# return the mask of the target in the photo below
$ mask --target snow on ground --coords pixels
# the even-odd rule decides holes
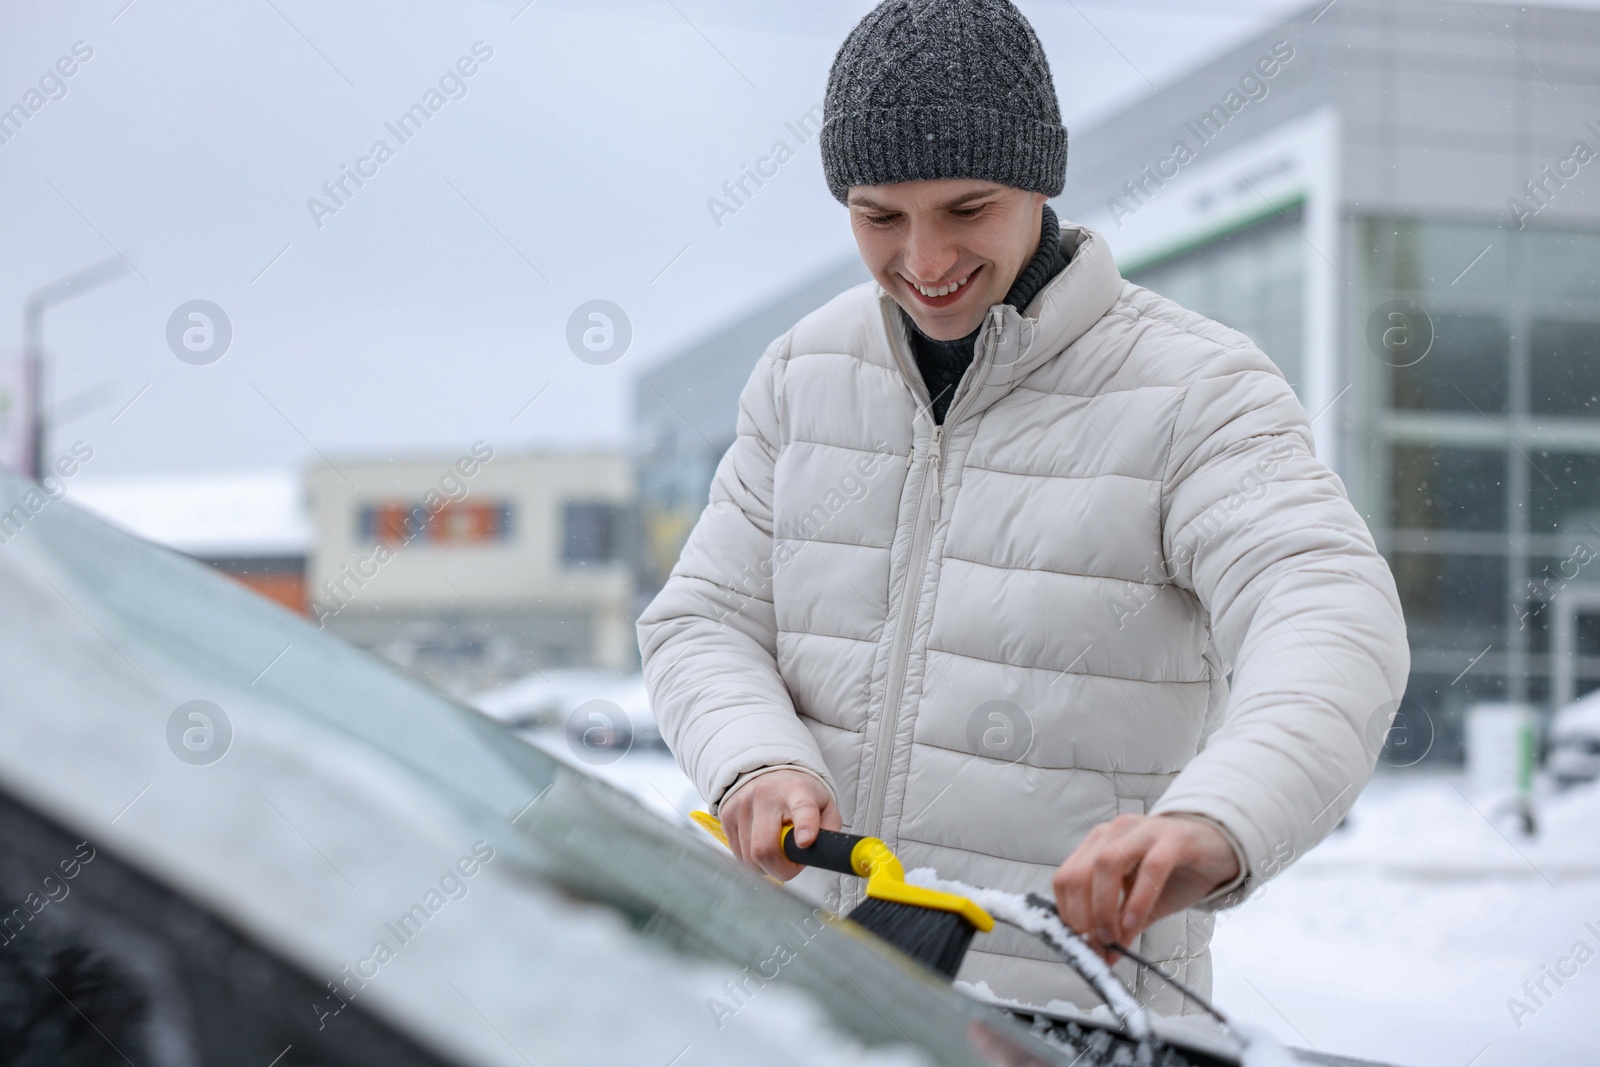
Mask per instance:
[[[1359,799],[1346,826],[1235,912],[1221,917],[1213,944],[1216,1004],[1294,1045],[1416,1067],[1489,1067],[1600,1062],[1600,924],[1600,787],[1592,786],[1540,801],[1541,835],[1527,840],[1507,821],[1491,824],[1489,806],[1466,795],[1462,776],[1410,773],[1379,777]],[[1566,971],[1559,987],[1544,967]]]
[[[575,669],[548,669],[506,685],[470,696],[467,703],[514,730],[519,736],[565,762],[586,771],[626,791],[662,815],[687,824],[689,811],[704,807],[698,793],[661,742],[641,673]],[[618,734],[627,740],[614,749],[584,745],[585,730],[607,718],[621,718],[628,724]],[[599,709],[600,720],[584,715],[583,709],[592,702],[611,704]]]
[[[559,759],[606,781],[628,793],[664,817],[689,824],[688,812],[706,807],[698,792],[666,749],[657,747],[640,747],[614,754],[588,751],[571,741],[565,730],[557,727],[520,730],[518,735]]]

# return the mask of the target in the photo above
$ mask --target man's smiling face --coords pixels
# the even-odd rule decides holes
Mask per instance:
[[[982,322],[989,308],[1003,300],[1017,276],[1037,249],[1045,195],[985,181],[966,179],[939,179],[850,188],[847,201],[853,230],[862,258],[873,275],[927,336],[940,340],[955,340],[971,332]]]

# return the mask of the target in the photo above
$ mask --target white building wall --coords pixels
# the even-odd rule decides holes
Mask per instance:
[[[497,674],[529,673],[534,667],[579,657],[583,665],[623,668],[635,659],[630,613],[632,575],[625,547],[614,561],[573,566],[563,563],[563,510],[568,503],[602,503],[629,510],[633,500],[633,476],[626,457],[616,454],[510,455],[480,446],[457,455],[401,462],[340,460],[310,470],[307,481],[314,536],[307,572],[313,617],[369,647],[428,633],[428,624],[480,632],[476,639],[511,647],[497,652]],[[385,505],[441,504],[509,508],[508,534],[504,539],[438,542],[419,537],[388,548],[361,530],[363,509]],[[617,533],[626,537],[625,520]]]

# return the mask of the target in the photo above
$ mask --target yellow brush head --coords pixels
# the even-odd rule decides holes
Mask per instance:
[[[866,894],[869,898],[959,914],[981,932],[993,930],[995,921],[987,912],[972,900],[953,894],[906,883],[903,865],[883,841],[869,837],[861,840],[852,850],[852,863],[867,882]]]

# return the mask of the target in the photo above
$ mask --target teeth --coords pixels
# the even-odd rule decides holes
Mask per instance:
[[[927,287],[912,283],[915,288],[925,297],[934,298],[945,296],[955,291],[968,282],[970,274],[947,286],[939,287]]]

